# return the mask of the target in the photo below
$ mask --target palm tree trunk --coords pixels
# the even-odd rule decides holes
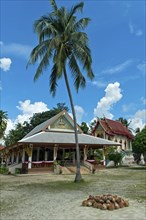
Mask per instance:
[[[75,140],[76,144],[76,162],[77,160],[76,167],[77,165],[76,170],[75,182],[80,182],[82,179],[80,171],[80,157],[79,148],[78,137],[77,128],[77,124],[75,112],[73,101],[71,92],[68,79],[66,71],[66,69],[64,66],[64,74],[65,82],[66,84],[69,97],[72,111],[74,123]]]

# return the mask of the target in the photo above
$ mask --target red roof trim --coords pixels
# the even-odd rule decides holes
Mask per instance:
[[[118,121],[114,121],[110,119],[106,118],[104,119],[106,120],[98,120],[98,121],[95,127],[92,132],[92,134],[95,134],[95,131],[97,127],[99,124],[100,122],[100,124],[103,128],[105,132],[109,135],[113,136],[117,134],[118,135],[122,135],[128,137],[130,139],[134,139],[134,137],[130,131],[120,122]]]

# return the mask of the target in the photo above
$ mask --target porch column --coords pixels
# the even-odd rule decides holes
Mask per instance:
[[[40,149],[40,147],[37,147],[37,161],[39,161]]]
[[[45,150],[45,161],[47,161],[48,151]]]
[[[106,165],[105,154],[105,146],[103,146],[103,165]]]
[[[54,162],[56,160],[57,156],[58,147],[55,143],[54,148]]]
[[[129,150],[133,151],[132,150],[132,141],[130,139],[129,144]]]
[[[31,169],[32,165],[32,156],[29,156],[28,159],[28,169]]]
[[[22,154],[22,163],[26,162],[25,161],[25,149],[23,147]]]
[[[26,151],[28,155],[28,169],[31,169],[32,165],[32,155],[33,147],[34,146],[30,145],[29,146],[26,150]]]
[[[11,162],[13,165],[14,161],[14,152],[12,152],[12,157]]]
[[[10,155],[8,155],[7,160],[7,164],[11,163],[10,162]]]
[[[84,150],[84,161],[88,159],[87,158],[88,149],[87,145],[85,145]]]
[[[17,152],[16,158],[16,162],[18,165],[19,161],[19,152]]]

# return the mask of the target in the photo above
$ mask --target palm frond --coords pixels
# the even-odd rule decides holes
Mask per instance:
[[[69,59],[69,65],[72,75],[74,79],[74,84],[77,91],[78,91],[79,87],[80,87],[84,88],[86,84],[85,78],[84,77],[81,72],[77,62],[75,58],[74,54],[72,54]]]
[[[82,30],[85,29],[91,20],[90,18],[83,18],[79,20],[74,24],[74,26],[73,27],[75,31],[80,31],[82,28]]]
[[[55,96],[57,87],[57,80],[58,76],[57,75],[58,73],[56,63],[53,65],[52,71],[50,75],[50,94],[51,92],[52,96]]]
[[[61,43],[55,52],[53,60],[55,64],[56,63],[58,78],[61,78],[63,71],[66,61],[67,58],[64,50],[65,49],[63,44]]]
[[[46,70],[49,65],[49,58],[50,58],[52,54],[50,54],[47,50],[46,54],[45,54],[40,62],[35,74],[34,79],[35,82],[39,77],[42,73],[43,75],[43,71]]]
[[[28,67],[28,65],[33,64],[35,64],[38,59],[42,59],[42,58],[46,52],[47,50],[48,52],[48,56],[50,52],[51,55],[51,40],[47,40],[45,41],[44,41],[36,46],[31,52],[29,61],[28,62],[26,67]],[[49,46],[50,44],[50,48]]]
[[[74,42],[74,46],[73,51],[75,56],[79,61],[83,67],[84,71],[85,69],[87,73],[87,75],[91,80],[95,77],[94,76],[91,66],[92,66],[92,61],[91,52],[89,48],[86,43],[86,42],[83,42],[85,41],[79,39],[79,41],[76,40],[76,42]],[[84,40],[86,41],[86,39]]]
[[[72,7],[69,14],[69,17],[68,22],[74,14],[78,11],[82,11],[84,4],[85,3],[81,2]]]
[[[57,11],[58,9],[57,5],[55,1],[56,0],[50,0],[51,5],[54,11]]]

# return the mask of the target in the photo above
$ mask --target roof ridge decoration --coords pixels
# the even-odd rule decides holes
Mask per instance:
[[[112,133],[113,133],[113,129],[111,127],[108,122],[108,120],[109,120],[111,119],[107,119],[105,116],[104,118],[105,123],[106,121],[107,126]]]

